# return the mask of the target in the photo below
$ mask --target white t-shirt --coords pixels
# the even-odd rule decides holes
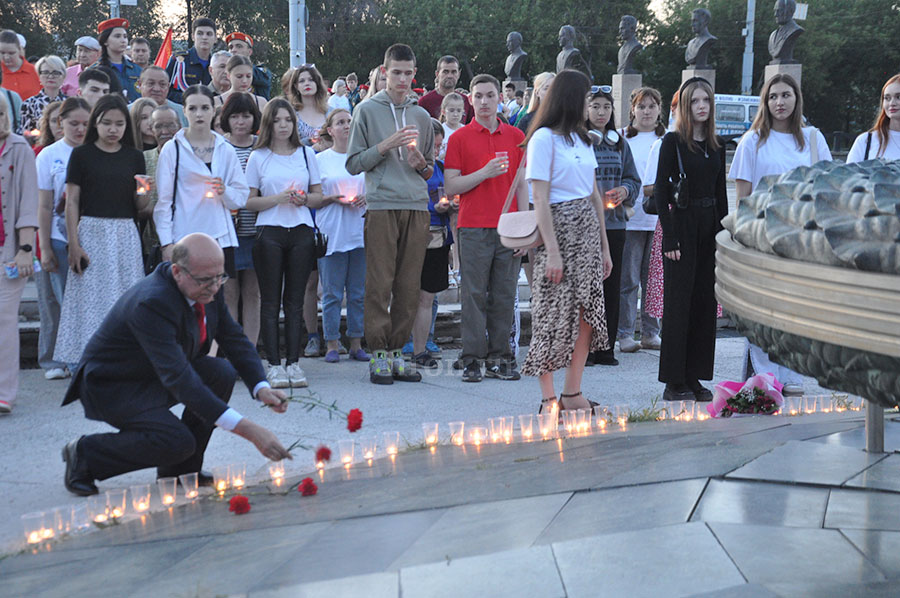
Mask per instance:
[[[341,96],[334,94],[328,98],[329,113],[332,110],[340,108],[350,111],[351,107],[350,102],[348,96]]]
[[[36,159],[37,179],[38,189],[53,192],[53,206],[50,238],[67,244],[67,238],[64,214],[58,214],[57,207],[65,191],[67,168],[69,160],[74,148],[62,139],[43,149]]]
[[[757,149],[758,132],[751,130],[743,135],[736,149],[729,174],[729,178],[750,181],[754,190],[762,176],[784,173],[799,166],[810,166],[812,162],[810,143],[810,135],[815,130],[819,161],[832,159],[826,140],[820,132],[812,127],[804,127],[802,131],[806,141],[803,151],[799,150],[792,134],[771,131],[765,143]]]
[[[444,132],[444,135],[441,147],[440,147],[438,159],[444,160],[446,152],[449,139],[452,134],[460,128],[462,128],[463,124],[457,129],[453,129],[449,127],[446,123],[442,123],[442,127]]]
[[[625,131],[621,129],[620,133],[627,143],[630,149],[639,175],[645,173],[647,164],[653,145],[659,138],[654,131],[644,132],[638,132],[636,136],[631,138],[625,138]],[[639,231],[654,231],[658,220],[658,216],[644,213],[642,205],[644,196],[642,186],[634,205],[634,215],[627,221],[626,230]],[[642,185],[651,185],[656,182],[642,179]]]
[[[880,141],[877,132],[873,132],[871,138],[871,144],[869,152],[869,159],[882,158],[889,160],[896,160],[900,159],[900,131],[889,130],[888,142],[882,155],[879,155],[879,147]],[[846,163],[860,162],[865,160],[865,151],[868,133],[863,133],[856,138],[847,156]]]
[[[651,185],[655,185],[657,176],[658,169],[659,155],[661,146],[662,138],[660,138],[653,142],[648,155],[646,166],[642,178],[642,183],[644,186]]]
[[[359,208],[346,204],[334,202],[316,211],[316,221],[321,231],[328,235],[327,255],[337,252],[344,252],[364,247],[364,220],[365,208]],[[316,155],[324,195],[342,194],[347,199],[365,194],[365,174],[350,175],[345,166],[347,154],[328,149]]]
[[[261,196],[271,196],[292,188],[299,191],[309,192],[309,186],[321,183],[315,155],[312,149],[301,146],[288,156],[279,155],[266,148],[254,150],[251,154],[247,164],[246,175],[248,186],[259,190]],[[260,212],[257,218],[257,226],[276,226],[291,228],[303,224],[313,227],[312,215],[306,206],[296,206],[292,204],[279,204]],[[306,161],[303,156],[303,151],[307,152]],[[307,160],[309,167],[307,171]]]
[[[526,180],[550,181],[549,204],[558,203],[588,197],[593,193],[597,161],[592,148],[575,135],[571,136],[574,146],[567,143],[562,135],[555,134],[548,128],[542,127],[533,134],[527,146]]]

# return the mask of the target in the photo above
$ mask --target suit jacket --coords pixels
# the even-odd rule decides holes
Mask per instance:
[[[121,421],[130,415],[161,406],[168,407],[180,402],[212,426],[228,407],[203,382],[192,366],[191,361],[208,353],[211,339],[215,339],[250,390],[265,379],[265,373],[255,348],[228,312],[221,288],[212,302],[206,305],[207,341],[201,346],[196,315],[177,285],[171,273],[171,263],[165,262],[121,296],[88,343],[62,405],[81,399],[88,418],[99,420],[115,419]]]

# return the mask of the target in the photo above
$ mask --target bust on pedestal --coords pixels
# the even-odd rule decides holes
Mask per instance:
[[[578,49],[574,47],[574,42],[576,37],[576,33],[574,27],[570,25],[565,25],[560,28],[558,39],[559,44],[562,49],[558,54],[556,60],[556,72],[558,73],[566,69],[578,70],[586,75],[590,81],[594,80],[589,66]]]
[[[805,31],[793,19],[796,6],[796,0],[776,0],[774,9],[776,21],[779,27],[769,35],[768,50],[772,58],[765,70],[765,80],[769,79],[776,74],[789,74],[800,84],[802,71],[800,63],[793,59],[793,50],[798,38]]]
[[[527,82],[521,73],[523,64],[528,54],[522,50],[523,37],[519,32],[513,31],[508,34],[506,41],[506,46],[509,52],[505,65],[505,73],[507,78],[504,82],[504,86],[509,83],[513,84],[517,90],[524,90],[527,86]]]
[[[691,27],[696,36],[688,43],[685,53],[685,60],[688,66],[682,73],[682,82],[695,77],[701,77],[707,80],[715,91],[715,69],[708,64],[708,54],[718,38],[710,34],[708,27],[711,20],[711,14],[706,8],[697,8],[692,13]]]
[[[636,54],[642,50],[643,46],[636,38],[637,19],[630,15],[625,15],[620,19],[619,30],[619,36],[623,42],[618,53],[618,63],[617,72],[612,77],[612,92],[614,108],[616,119],[616,127],[621,128],[627,123],[627,116],[630,110],[631,102],[631,93],[642,86],[642,75],[634,68],[633,64]]]

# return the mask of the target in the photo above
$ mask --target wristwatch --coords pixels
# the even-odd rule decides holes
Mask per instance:
[[[19,246],[20,250],[26,252],[26,253],[31,252],[32,252],[33,247],[29,244],[23,244]]]
[[[423,174],[429,169],[429,165],[427,163],[424,168],[420,170],[416,171],[421,175]]]

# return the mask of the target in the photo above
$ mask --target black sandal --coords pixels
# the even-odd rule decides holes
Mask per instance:
[[[580,391],[576,393],[567,394],[565,393],[561,393],[560,398],[560,404],[562,404],[562,398],[569,398],[576,397],[584,394]],[[599,403],[586,399],[589,404],[591,409],[600,405]],[[565,407],[560,407],[561,410],[566,409]]]
[[[542,414],[546,405],[548,412],[553,410],[554,408],[559,409],[559,402],[555,396],[543,399],[539,408],[538,414]]]

